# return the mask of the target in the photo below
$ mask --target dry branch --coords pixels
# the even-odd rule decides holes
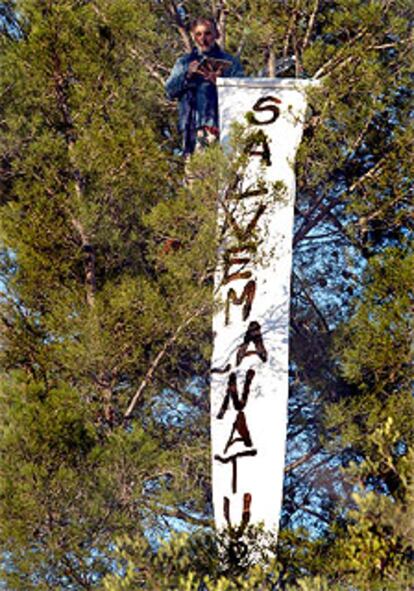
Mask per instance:
[[[159,365],[170,348],[177,340],[182,331],[193,322],[192,321],[206,311],[208,305],[204,305],[199,308],[183,322],[179,325],[171,337],[166,342],[154,359],[151,365],[146,373],[130,403],[124,415],[125,419],[129,419],[144,390],[151,382]]]

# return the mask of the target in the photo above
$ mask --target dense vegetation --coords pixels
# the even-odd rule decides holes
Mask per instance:
[[[270,589],[401,591],[413,588],[414,530],[412,355],[412,162],[413,131],[408,119],[412,110],[413,7],[405,0],[288,0],[284,2],[137,0],[12,0],[0,3],[0,189],[0,374],[0,587],[9,590],[191,590]],[[272,75],[278,59],[295,55],[295,65],[282,76],[316,77],[324,84],[313,97],[297,162],[297,195],[291,327],[291,383],[287,464],[281,531],[278,543],[266,539],[264,556],[233,564],[212,534],[208,392],[215,238],[215,199],[231,168],[217,146],[194,160],[191,187],[183,183],[183,161],[177,154],[176,105],[166,100],[162,86],[175,59],[189,44],[188,19],[208,11],[216,15],[226,49],[241,56],[247,76]],[[158,537],[170,537],[174,529],[187,532],[160,547]],[[252,548],[261,534],[252,530]]]

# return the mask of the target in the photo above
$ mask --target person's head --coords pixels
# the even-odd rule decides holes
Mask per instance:
[[[191,25],[190,30],[193,40],[200,51],[204,52],[208,51],[212,48],[219,36],[219,34],[215,23],[213,19],[205,18],[200,17],[194,20]]]

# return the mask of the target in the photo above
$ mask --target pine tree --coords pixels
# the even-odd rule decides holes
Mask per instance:
[[[194,391],[191,349],[198,331],[201,341],[207,327],[197,321],[208,299],[206,288],[197,290],[198,273],[190,267],[181,269],[181,289],[154,256],[166,242],[152,231],[149,217],[156,203],[165,203],[177,192],[179,165],[163,147],[162,122],[152,111],[165,100],[146,71],[138,67],[133,47],[147,46],[155,35],[156,19],[149,5],[138,8],[134,2],[108,2],[97,9],[92,3],[62,2],[21,2],[15,6],[18,29],[2,39],[2,89],[2,372],[1,537],[3,575],[8,589],[92,588],[110,566],[109,547],[117,534],[153,532],[185,505],[195,510],[205,494],[193,484],[208,474],[207,449],[200,450],[190,428],[181,439],[169,423],[183,421],[190,425],[200,413],[195,406],[200,398]],[[151,389],[160,396],[138,421],[131,421],[127,409],[158,370]],[[190,415],[180,398],[194,406]],[[160,358],[164,363],[163,374],[159,371]]]

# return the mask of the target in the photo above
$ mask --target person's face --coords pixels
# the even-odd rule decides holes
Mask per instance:
[[[201,24],[196,26],[192,32],[193,39],[200,51],[205,52],[211,49],[217,39],[217,35],[215,31],[213,26],[209,24]]]

